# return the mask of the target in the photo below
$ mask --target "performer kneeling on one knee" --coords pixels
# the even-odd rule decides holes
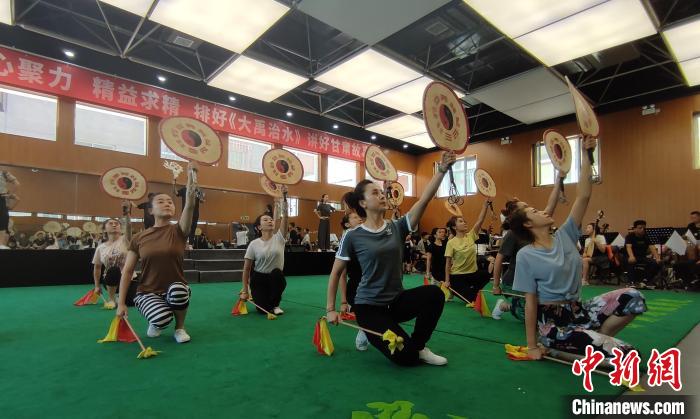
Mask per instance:
[[[131,242],[122,274],[120,285],[119,305],[117,315],[124,317],[127,313],[126,299],[130,281],[139,258],[142,262],[141,278],[134,301],[135,305],[149,323],[147,336],[156,337],[175,319],[174,339],[179,343],[190,342],[190,337],[185,330],[185,321],[191,293],[184,276],[183,264],[185,248],[194,210],[196,187],[194,173],[199,166],[194,162],[190,162],[188,168],[188,179],[185,205],[178,223],[173,225],[169,222],[175,215],[175,205],[171,196],[167,194],[155,194],[152,199],[150,211],[155,218],[154,226],[135,235]]]
[[[447,242],[445,253],[445,285],[452,288],[469,302],[474,302],[478,291],[490,281],[488,272],[477,270],[477,249],[476,245],[490,200],[486,199],[476,222],[470,230],[463,217],[452,216],[446,225],[452,232],[454,237]]]
[[[519,239],[512,232],[508,231],[503,236],[498,253],[495,259],[493,274],[493,294],[505,296],[498,299],[492,311],[492,317],[500,321],[502,313],[510,311],[515,318],[521,321],[525,321],[525,299],[519,296],[503,295],[504,291],[509,294],[513,293],[512,285],[514,281],[517,252],[529,243]],[[558,204],[561,190],[559,186],[561,179],[566,177],[565,173],[558,172],[554,186],[551,192],[544,212],[552,218]],[[500,213],[505,217],[504,225],[510,229],[508,219],[516,210],[528,207],[527,203],[514,197],[506,202],[505,207]],[[508,262],[507,269],[502,276],[504,262]],[[510,298],[510,302],[505,301]]]
[[[591,173],[591,163],[587,154],[583,152],[576,198],[566,222],[553,235],[549,232],[554,221],[549,214],[529,207],[516,210],[510,217],[511,232],[529,243],[518,252],[513,289],[526,293],[525,318],[528,353],[531,358],[540,360],[546,351],[538,345],[538,341],[546,347],[577,354],[585,354],[586,345],[592,345],[596,350],[603,351],[607,357],[613,357],[613,347],[626,352],[632,349],[630,345],[613,337],[638,315],[647,310],[643,295],[635,289],[627,288],[612,291],[584,302],[580,302],[582,260],[577,248],[580,224],[588,205],[592,190]],[[590,137],[585,137],[584,150],[594,149],[597,141]]]
[[[129,210],[131,206],[130,202],[126,201],[122,206],[124,213],[124,218],[125,234],[122,234],[120,220],[113,218],[108,219],[103,222],[103,230],[107,235],[107,241],[102,243],[96,248],[92,262],[94,265],[93,274],[95,289],[95,293],[101,293],[100,282],[104,283],[108,292],[108,299],[105,304],[105,308],[110,309],[116,309],[115,294],[118,287],[128,251],[132,235]],[[104,265],[104,273],[101,272]]]
[[[347,263],[345,268],[341,274],[340,284],[341,298],[341,312],[350,312],[355,303],[355,297],[362,275],[361,268],[356,258],[351,258]],[[341,226],[344,231],[343,236],[348,231],[355,228],[363,223],[363,219],[354,211],[345,215],[341,221]],[[369,344],[365,332],[359,329],[355,341],[356,349],[360,351],[366,351]]]
[[[455,162],[455,153],[449,152],[443,154],[439,169],[419,199],[406,215],[394,221],[385,221],[384,216],[387,209],[387,200],[382,187],[368,180],[360,181],[352,192],[347,193],[342,200],[361,217],[366,217],[365,222],[357,228],[350,230],[343,236],[330,277],[327,296],[327,320],[337,325],[339,316],[335,306],[338,283],[341,273],[353,256],[357,259],[361,267],[362,277],[355,296],[354,310],[358,323],[361,327],[381,333],[390,330],[403,338],[404,342],[403,350],[395,350],[393,355],[381,337],[369,334],[369,342],[391,360],[400,365],[415,365],[421,362],[437,365],[445,365],[448,359],[434,354],[425,346],[437,324],[444,306],[444,294],[437,286],[424,286],[404,291],[402,284],[402,252],[404,240],[407,234],[416,229],[428,203],[434,196],[447,170]],[[414,331],[411,337],[400,327],[400,323],[416,318]]]
[[[256,304],[269,312],[279,315],[285,313],[280,307],[282,295],[286,287],[286,280],[283,273],[284,263],[285,237],[287,230],[288,218],[287,201],[281,198],[275,206],[273,217],[267,214],[259,215],[255,221],[254,226],[261,236],[250,242],[245,254],[242,281],[242,289],[239,294],[241,298],[245,300],[249,298],[248,289],[253,300]],[[281,214],[281,220],[279,228],[275,233],[275,223]],[[266,314],[263,310],[256,308],[259,313]],[[282,189],[286,194],[286,186],[282,185]]]

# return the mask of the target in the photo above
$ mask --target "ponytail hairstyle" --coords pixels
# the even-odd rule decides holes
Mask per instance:
[[[507,201],[506,200],[505,206],[503,210],[501,210],[501,213],[506,219],[512,215],[518,208],[518,203],[522,201],[518,200],[520,199],[514,198]]]
[[[342,197],[342,201],[350,208],[356,212],[361,218],[366,218],[367,214],[364,208],[361,207],[359,202],[364,199],[364,193],[366,186],[373,183],[371,180],[366,179],[359,182],[356,186],[353,191],[347,193]]]
[[[456,227],[455,229],[456,224],[456,220],[459,218],[464,218],[460,216],[452,216],[448,221],[446,225],[446,228],[450,231],[453,236],[456,236]]]
[[[342,229],[345,231],[346,229],[347,231],[349,227],[346,226],[347,223],[349,223],[349,219],[350,213],[346,214],[345,214],[342,219],[340,224]]]
[[[508,220],[510,225],[510,231],[514,233],[516,237],[525,242],[529,244],[533,243],[535,240],[534,234],[532,232],[525,224],[529,221],[527,214],[524,208],[520,209],[516,209],[510,216]]]

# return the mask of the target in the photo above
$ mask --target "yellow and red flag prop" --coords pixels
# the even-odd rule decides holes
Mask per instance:
[[[156,351],[150,347],[145,347],[126,317],[123,317],[122,319],[124,323],[128,328],[131,332],[141,348],[141,352],[137,355],[137,359],[144,359],[156,356],[160,353],[160,351]]]
[[[331,356],[334,351],[334,347],[325,317],[321,317],[317,322],[315,328],[312,342],[315,345],[318,352],[323,355]]]
[[[519,346],[515,345],[505,344],[505,349],[506,355],[510,360],[519,361],[528,361],[532,360],[528,355],[528,351],[526,346]]]
[[[443,282],[440,287],[441,291],[444,293],[445,297],[445,301],[448,301],[450,294],[449,288]]]
[[[429,277],[427,274],[425,277],[424,275],[423,281],[423,285],[430,285],[430,282]]]
[[[124,342],[129,343],[137,341],[137,338],[121,317],[115,317],[112,321],[108,330],[107,334],[104,338],[97,341],[98,343],[113,342]]]
[[[382,340],[388,342],[388,347],[392,356],[396,349],[400,350],[399,351],[403,350],[404,346],[404,342],[403,337],[397,335],[389,329],[382,335]]]
[[[274,314],[266,310],[262,307],[255,303],[252,299],[248,299],[247,301],[251,303],[256,307],[262,311],[266,313],[268,321],[269,320],[273,320],[277,319],[277,316]]]
[[[489,308],[484,294],[483,294],[481,290],[477,293],[473,308],[483,317],[491,317],[491,312]]]
[[[248,313],[247,304],[246,306],[245,300],[241,299],[239,299],[232,309],[231,314],[234,316],[243,315],[247,315]]]
[[[75,302],[74,303],[75,306],[94,305],[96,304],[100,297],[100,294],[96,293],[93,288],[91,289],[82,297]]]

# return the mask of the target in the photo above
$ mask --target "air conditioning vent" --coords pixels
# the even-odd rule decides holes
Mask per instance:
[[[175,36],[172,42],[177,45],[179,45],[187,48],[191,48],[194,43],[194,40],[178,35],[176,36]]]
[[[449,27],[441,21],[439,21],[439,20],[435,22],[426,27],[425,30],[432,35],[437,37],[446,31],[449,30]]]

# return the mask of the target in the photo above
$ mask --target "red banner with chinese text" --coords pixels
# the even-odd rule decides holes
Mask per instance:
[[[100,73],[57,61],[0,47],[0,83],[26,89],[74,99],[103,106],[155,117],[182,116],[192,117],[210,125],[213,129],[239,136],[354,160],[363,161],[367,144],[321,131],[307,128],[222,105]]]

